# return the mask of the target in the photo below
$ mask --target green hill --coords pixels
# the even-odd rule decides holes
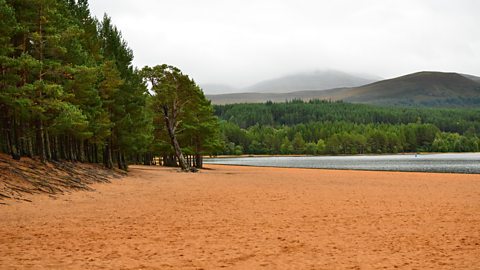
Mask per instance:
[[[480,83],[474,81],[456,73],[428,72],[420,72],[392,79],[382,81],[359,87],[354,88],[341,92],[341,95],[335,98],[350,102],[376,104],[420,104],[427,105],[456,104],[460,105],[474,99],[480,99]],[[328,92],[335,96],[335,89]]]
[[[413,105],[459,107],[480,105],[480,83],[470,78],[479,78],[469,75],[461,75],[457,73],[429,72],[419,72],[391,79],[381,81],[358,87],[348,88],[342,88],[319,91],[299,91],[288,93],[244,93],[217,95],[208,96],[214,104],[224,104],[254,102],[264,102],[269,101],[280,102],[297,99],[306,100],[316,99],[335,100],[342,100],[348,102],[359,103],[408,106]]]

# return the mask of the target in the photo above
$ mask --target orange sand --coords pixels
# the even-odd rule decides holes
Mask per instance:
[[[59,196],[55,199],[42,195],[32,196],[33,203],[6,201],[9,205],[0,205],[0,269],[216,269],[221,268],[244,269],[428,269],[480,269],[480,175],[436,174],[388,172],[339,171],[303,169],[263,168],[207,165],[210,169],[196,174],[177,173],[175,169],[133,166],[129,176],[109,184],[94,184],[95,192],[82,191]]]

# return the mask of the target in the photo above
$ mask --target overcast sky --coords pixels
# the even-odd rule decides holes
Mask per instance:
[[[480,1],[475,0],[318,0],[103,0],[90,0],[90,7],[93,14],[101,18],[106,11],[135,53],[134,65],[140,67],[165,63],[176,66],[200,83],[219,83],[242,87],[259,81],[293,73],[327,69],[333,69],[356,73],[364,73],[389,78],[422,70],[451,71],[480,75]]]

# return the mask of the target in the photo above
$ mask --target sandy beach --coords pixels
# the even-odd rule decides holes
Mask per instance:
[[[281,269],[480,269],[480,175],[321,170],[305,169],[265,168],[207,165],[207,169],[197,173],[180,173],[171,168],[132,166],[128,177],[108,183],[93,184],[94,191],[80,191],[54,197],[43,195],[33,195],[30,202],[4,201],[8,205],[0,205],[0,269]]]

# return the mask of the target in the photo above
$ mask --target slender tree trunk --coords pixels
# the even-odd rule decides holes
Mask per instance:
[[[12,154],[12,145],[10,137],[10,132],[11,131],[7,130],[3,133],[5,134],[6,144],[6,152]],[[13,159],[13,154],[12,157]]]
[[[62,145],[62,150],[63,158],[67,160],[71,160],[71,157],[69,155],[69,151],[66,150],[70,147],[69,146],[68,137],[67,136],[63,136]]]
[[[113,150],[112,139],[110,139],[110,142],[107,149],[108,151],[107,150],[108,157],[107,155],[108,168],[112,169],[113,167]]]
[[[16,114],[14,110],[13,120],[12,124],[13,124],[12,128],[13,134],[13,145],[15,146],[16,150],[15,157],[13,158],[20,160],[21,155],[20,136],[19,126],[16,115]]]
[[[87,140],[85,144],[85,152],[87,156],[87,160],[89,163],[93,163],[94,162],[93,159],[93,153],[92,148],[93,148],[91,143]]]
[[[103,151],[102,160],[105,167],[108,168],[108,161],[107,163],[108,157],[108,143],[105,143],[104,148],[103,146]]]
[[[200,169],[203,168],[203,157],[202,155],[197,153],[195,156],[195,167]]]
[[[71,161],[76,161],[75,150],[74,151],[75,147],[75,142],[73,138],[69,136],[68,135],[69,145],[69,154],[71,158]]]
[[[27,139],[27,156],[31,158],[32,158],[34,154],[32,153],[34,153],[33,149],[32,136],[29,135],[31,134],[28,134]]]
[[[122,169],[121,159],[120,157],[120,153],[118,150],[116,154],[117,154],[116,160],[117,158],[116,162],[117,160],[117,165],[118,169]]]
[[[104,157],[103,162],[104,160],[104,166],[107,168],[112,169],[113,167],[111,143],[111,137],[108,142],[105,144],[104,151]]]
[[[146,153],[144,156],[144,165],[151,165],[151,161],[149,153]]]
[[[121,152],[120,157],[122,166],[122,170],[128,171],[126,170],[128,170],[128,166],[126,162],[125,155],[123,152]]]
[[[18,125],[19,135],[20,153],[22,156],[26,156],[27,154],[27,139],[25,125],[23,122]]]
[[[94,154],[93,158],[95,163],[98,163],[99,162],[98,155],[98,147],[96,143],[95,142],[93,149],[93,154]]]
[[[63,152],[66,160],[72,161],[72,157],[70,155],[70,142],[68,136],[64,135],[63,138]]]
[[[166,125],[169,137],[174,148],[175,154],[179,162],[179,166],[181,167],[182,171],[189,171],[189,166],[186,161],[184,157],[177,139],[175,134],[174,125],[170,120],[168,116],[168,109],[165,105],[163,108],[164,116],[164,118]]]
[[[118,168],[122,170],[127,170],[127,167],[125,161],[124,155],[121,151],[117,151],[117,160]]]
[[[90,145],[88,141],[89,140],[85,140],[84,142],[84,146],[82,150],[83,152],[84,158],[85,156],[85,161],[89,163],[92,163],[90,147]]]
[[[37,120],[37,132],[38,152],[41,162],[45,163],[46,161],[46,156],[45,143],[44,132],[43,121],[41,120]]]
[[[81,162],[85,162],[85,151],[84,153],[85,149],[84,140],[82,139],[80,139],[79,146],[79,161]]]
[[[20,160],[20,154],[18,153],[18,149],[16,145],[15,146],[15,141],[14,136],[12,131],[11,130],[7,133],[8,147],[8,148],[13,159],[18,160]]]
[[[18,146],[17,148],[16,141],[17,141],[15,137],[14,127],[15,123],[14,118],[13,116],[9,121],[8,127],[7,138],[8,144],[7,148],[8,148],[11,155],[13,159],[18,160],[20,160],[20,155],[18,151]]]
[[[48,131],[45,131],[45,140],[46,154],[47,160],[51,160],[52,158],[51,150],[50,137]]]
[[[54,136],[53,139],[53,147],[52,156],[53,160],[58,161],[60,160],[60,154],[59,147],[58,136]]]

